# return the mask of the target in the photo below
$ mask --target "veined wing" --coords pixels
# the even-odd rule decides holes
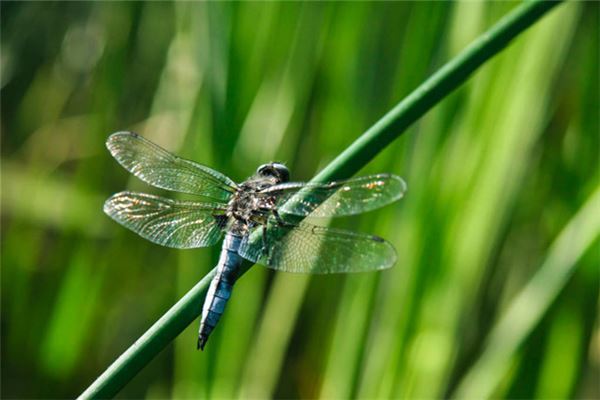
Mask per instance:
[[[117,222],[148,240],[164,246],[176,248],[193,248],[209,246],[217,243],[222,234],[222,227],[215,215],[223,214],[223,206],[218,203],[210,203],[190,201],[178,201],[142,193],[128,192],[120,192],[109,198],[104,205],[104,212]]]
[[[253,262],[259,263],[276,270],[288,272],[321,274],[374,271],[389,268],[395,263],[397,257],[395,250],[391,244],[380,237],[313,225],[303,222],[296,226],[280,226],[275,222],[269,222],[267,229],[267,253],[264,248],[262,236],[262,228],[257,228],[243,240],[239,252],[241,256]]]
[[[356,214],[368,211],[384,206],[401,198],[406,190],[406,184],[400,177],[389,174],[378,174],[322,184],[318,183],[303,183],[293,182],[276,185],[262,191],[259,195],[271,195],[277,198],[276,202],[278,213],[287,214],[300,216],[323,217],[330,217]]]
[[[126,169],[139,178],[151,185],[164,189],[198,195],[217,200],[227,201],[237,186],[231,179],[212,169],[192,161],[175,156],[157,145],[132,132],[118,132],[111,135],[106,142],[106,146],[115,159]]]

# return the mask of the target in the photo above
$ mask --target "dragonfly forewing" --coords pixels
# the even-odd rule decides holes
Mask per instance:
[[[379,174],[322,184],[318,183],[302,183],[296,182],[284,183],[271,187],[264,191],[261,195],[277,195],[277,208],[279,213],[300,216],[323,217],[334,217],[358,214],[382,207],[401,198],[405,192],[407,187],[405,182],[400,177],[390,174]]]
[[[226,176],[210,168],[192,161],[181,158],[172,154],[155,144],[132,132],[118,132],[111,135],[108,139],[106,145],[112,155],[123,167],[142,180],[149,184],[159,188],[202,196],[215,200],[228,201],[237,186],[233,181]]]

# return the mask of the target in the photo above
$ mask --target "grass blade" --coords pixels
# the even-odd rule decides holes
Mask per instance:
[[[353,175],[395,139],[412,124],[463,83],[474,72],[483,64],[506,47],[518,35],[537,21],[548,11],[560,3],[556,1],[531,1],[523,4],[503,18],[490,29],[479,37],[456,57],[447,63],[386,114],[337,157],[315,177],[314,181],[323,181],[348,177]]]
[[[577,266],[578,261],[600,236],[600,188],[597,188],[579,211],[564,228],[550,248],[548,256],[538,271],[507,308],[507,310],[492,329],[483,353],[470,369],[454,394],[453,398],[489,398],[506,373],[512,356],[520,345],[542,317],[565,285]]]

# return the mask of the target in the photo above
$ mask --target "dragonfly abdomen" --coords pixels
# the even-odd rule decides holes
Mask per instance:
[[[197,345],[199,349],[203,349],[211,333],[217,324],[224,311],[227,302],[231,296],[234,284],[237,278],[239,269],[242,259],[238,254],[241,238],[232,234],[228,234],[223,243],[221,254],[218,265],[218,270],[216,275],[212,280],[205,298],[202,314]]]

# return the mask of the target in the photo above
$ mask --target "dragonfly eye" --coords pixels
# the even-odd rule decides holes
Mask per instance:
[[[280,163],[272,162],[272,163],[261,165],[257,170],[257,174],[264,177],[274,177],[280,182],[285,182],[289,181],[289,172],[288,168],[284,165]]]

